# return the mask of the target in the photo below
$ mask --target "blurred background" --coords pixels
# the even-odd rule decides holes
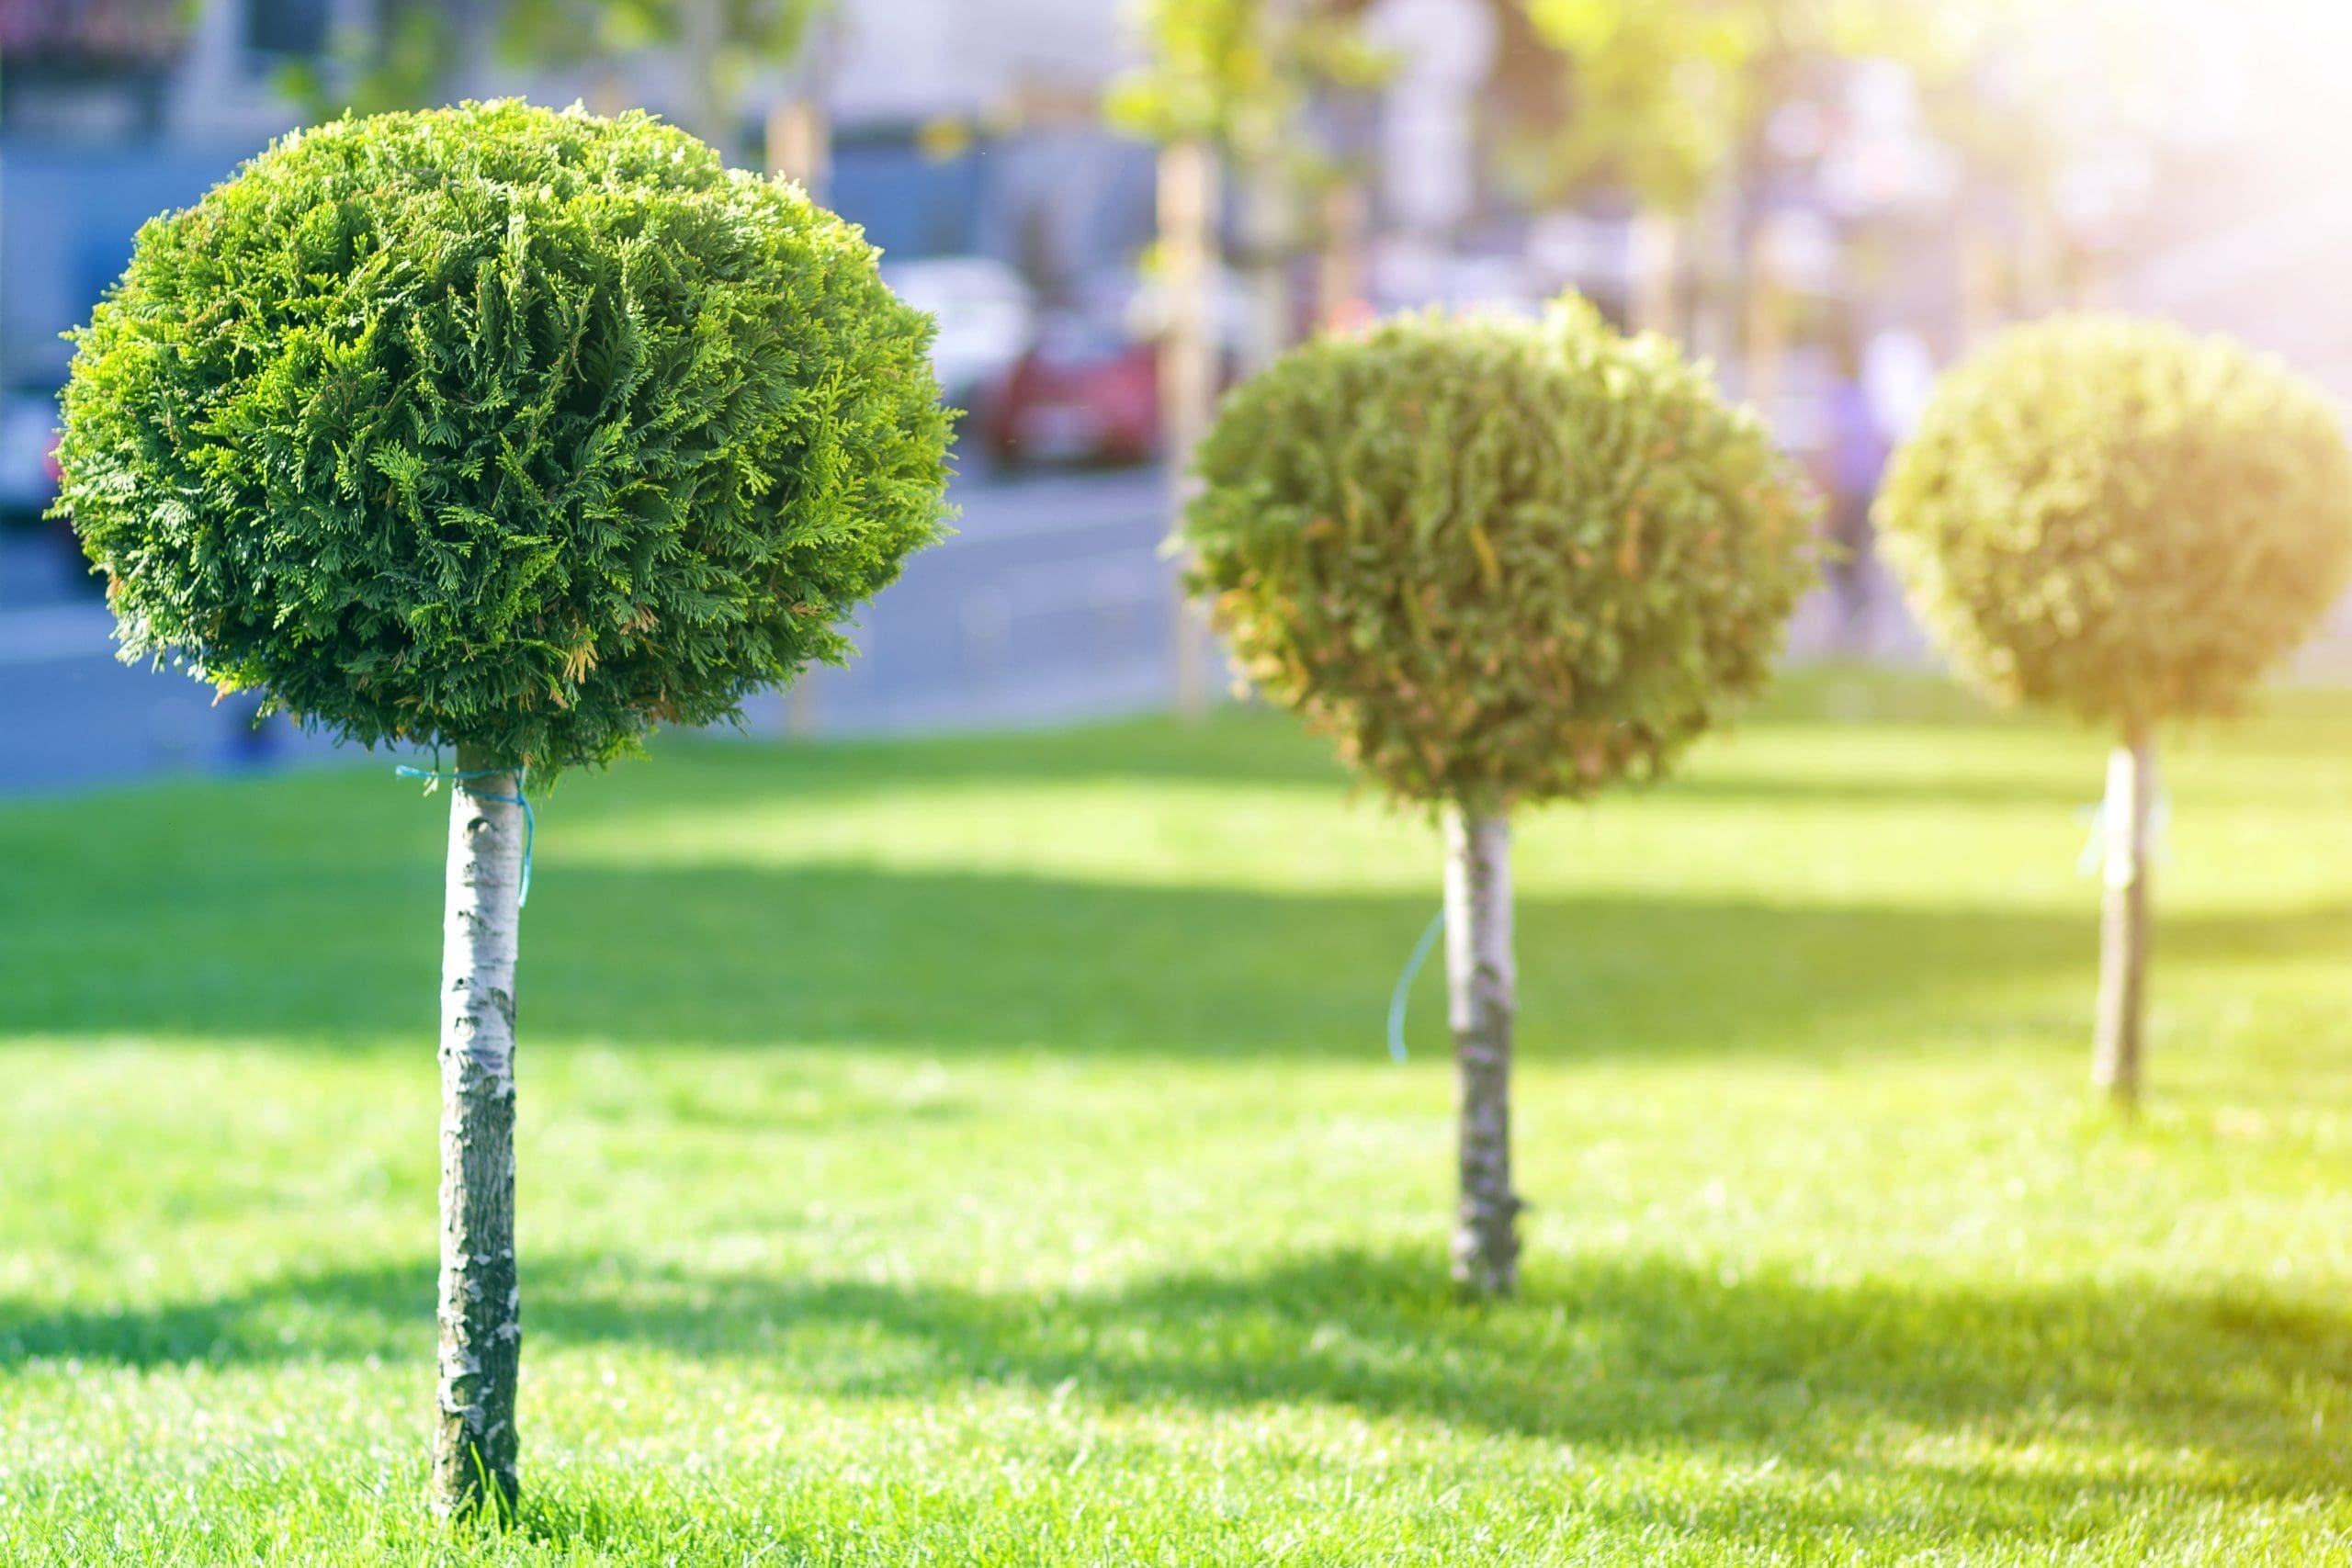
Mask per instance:
[[[2352,192],[2335,168],[2352,119],[2334,74],[2352,40],[2352,9],[2333,0],[0,0],[0,792],[36,792],[164,771],[284,765],[326,750],[279,721],[260,727],[183,677],[117,665],[106,611],[63,524],[46,520],[64,341],[120,269],[144,218],[191,202],[274,136],[323,117],[503,95],[662,113],[748,165],[786,173],[866,230],[899,291],[939,318],[938,372],[965,418],[955,488],[961,529],[863,615],[856,667],[823,672],[750,715],[762,734],[981,728],[1212,702],[1224,683],[1204,634],[1181,614],[1165,538],[1185,450],[1223,386],[1312,331],[1426,303],[1524,310],[1577,288],[1626,325],[1669,333],[1712,362],[1727,391],[1756,402],[1832,500],[1827,527],[1852,554],[1797,623],[1793,658],[1914,660],[1922,647],[1868,553],[1870,492],[1939,367],[2005,321],[2068,307],[2129,308],[2235,333],[2352,392]],[[2352,666],[2343,617],[2308,658]]]

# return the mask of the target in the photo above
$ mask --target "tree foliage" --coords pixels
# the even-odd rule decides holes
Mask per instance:
[[[1614,177],[1646,203],[1678,212],[1692,207],[1734,152],[1748,108],[1747,72],[1760,43],[1755,17],[1747,6],[1730,10],[1684,0],[1530,0],[1529,13],[1540,34],[1568,58],[1574,84],[1572,111],[1555,133],[1549,153],[1555,188],[1574,189],[1600,176]]]
[[[1148,0],[1142,17],[1149,61],[1114,83],[1105,106],[1108,118],[1119,128],[1154,141],[1204,141],[1247,163],[1313,158],[1301,122],[1318,92],[1377,87],[1394,62],[1367,39],[1351,5],[1324,0]]]
[[[444,6],[434,0],[381,0],[369,28],[337,29],[326,60],[297,59],[275,73],[275,86],[294,103],[306,120],[322,120],[345,112],[365,115],[426,107],[445,100],[444,85],[459,62],[463,43],[458,25]]]
[[[1583,797],[1620,776],[1651,777],[1770,672],[1785,619],[1813,576],[1813,502],[1756,416],[1727,404],[1662,338],[1621,338],[1583,300],[1564,299],[1537,321],[1414,315],[1296,349],[1231,395],[1197,459],[1206,489],[1188,512],[1184,537],[1199,557],[1193,577],[1259,688],[1337,737],[1343,754],[1399,798],[1486,812],[1554,797]]]
[[[736,134],[745,96],[760,69],[790,67],[799,61],[820,27],[833,14],[837,0],[505,0],[497,30],[505,53],[521,62],[570,64],[624,61],[655,49],[678,50],[694,75],[693,91],[705,101],[685,104],[680,117],[723,145]]]
[[[1801,73],[1818,62],[1871,55],[1899,59],[1933,77],[1948,74],[1972,55],[1984,0],[1924,6],[1904,0],[1524,0],[1536,34],[1566,58],[1570,82],[1566,114],[1544,148],[1544,185],[1556,194],[1605,179],[1625,187],[1645,205],[1681,213],[1696,206],[1756,138],[1765,118],[1801,84]]]
[[[743,696],[848,651],[838,622],[941,532],[947,422],[926,356],[930,321],[889,295],[862,236],[787,186],[726,170],[708,147],[638,114],[611,120],[503,102],[335,123],[283,139],[191,209],[147,223],[127,271],[82,332],[65,401],[62,501],[109,588],[127,656],[170,660],[358,742],[461,743],[540,776],[628,751],[654,722],[704,723],[734,716]]]
[[[741,51],[741,68],[747,72],[760,64],[789,63],[804,47],[816,22],[831,8],[833,0],[508,0],[502,23],[512,41],[540,55],[578,60],[600,54],[616,56],[678,43],[691,28],[696,10],[708,8],[725,47]]]
[[[1894,460],[1878,511],[1885,554],[1906,579],[1914,604],[1963,670],[1997,694],[2055,706],[2132,733],[2166,717],[2228,713],[2256,677],[2307,636],[2352,576],[2352,463],[2335,411],[2314,386],[2224,338],[2199,338],[2167,324],[2109,317],[2060,318],[2015,329],[1944,378],[1915,434]]]

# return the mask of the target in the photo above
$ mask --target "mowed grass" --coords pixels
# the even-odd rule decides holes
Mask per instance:
[[[1436,901],[1435,835],[1349,788],[1317,745],[1267,714],[985,739],[793,748],[664,739],[650,761],[566,782],[543,811],[521,980],[526,1512],[503,1538],[437,1528],[421,1508],[432,1357],[437,1099],[433,1040],[444,809],[380,768],[149,788],[0,807],[0,1562],[1035,1563],[2321,1562],[2352,1552],[2352,695],[2299,692],[2172,750],[2173,858],[2162,872],[2148,1113],[2121,1126],[2086,1090],[2098,893],[2075,869],[2103,750],[2094,737],[1984,715],[1939,686],[1815,676],[1656,791],[1529,817],[1520,836],[1518,1142],[1529,1248],[1522,1300],[1476,1308],[1449,1295],[1450,1084],[1436,973],[1416,992],[1410,1064],[1392,1066],[1380,1036],[1388,984]]]

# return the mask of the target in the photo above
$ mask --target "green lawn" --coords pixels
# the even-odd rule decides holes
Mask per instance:
[[[978,740],[802,749],[664,740],[651,761],[567,782],[543,812],[522,970],[526,1518],[498,1540],[448,1535],[422,1517],[435,1252],[435,1008],[443,808],[382,769],[159,786],[0,811],[0,1562],[1262,1563],[2352,1562],[2352,694],[2283,694],[2253,723],[2176,746],[2174,862],[2162,872],[2149,1113],[2129,1129],[2094,1110],[2085,1087],[2098,896],[2074,867],[2102,750],[2069,730],[1985,718],[1939,687],[1815,677],[1657,792],[1530,818],[1521,834],[1521,1181],[1532,1201],[1524,1299],[1498,1309],[1456,1305],[1443,1280],[1452,1127],[1437,976],[1416,993],[1412,1062],[1391,1066],[1380,1035],[1388,984],[1436,901],[1433,833],[1349,791],[1317,746],[1265,715]]]

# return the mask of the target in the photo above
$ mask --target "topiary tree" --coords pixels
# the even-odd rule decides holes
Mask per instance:
[[[503,102],[340,122],[283,139],[192,208],[146,224],[127,271],[82,332],[65,403],[62,500],[115,605],[125,658],[171,663],[345,739],[454,750],[442,1004],[442,1223],[435,1501],[443,1510],[506,1512],[514,1501],[519,1307],[513,1235],[514,944],[533,793],[568,768],[632,753],[653,725],[732,718],[744,696],[849,651],[837,619],[893,580],[905,555],[940,535],[947,423],[927,360],[930,321],[890,296],[860,234],[786,186],[729,171],[703,143],[638,114],[610,120]]]
[[[2117,735],[2100,819],[2107,887],[2093,1080],[2128,1108],[2139,1096],[2155,731],[2165,719],[2229,715],[2258,676],[2306,637],[2352,574],[2352,462],[2335,411],[2317,389],[2232,343],[2154,322],[2093,317],[2056,319],[2015,329],[1944,378],[1913,437],[1894,459],[1878,511],[1888,559],[1906,581],[1913,604],[1963,671],[1997,696],[2056,707]]]
[[[1186,536],[1199,561],[1191,577],[1257,688],[1337,739],[1341,755],[1398,801],[1435,809],[1443,818],[1448,977],[1459,1083],[1460,1195],[1452,1253],[1455,1279],[1482,1295],[1512,1291],[1519,1247],[1510,1168],[1509,1078],[1515,1000],[1508,842],[1514,809],[1661,776],[1690,741],[1769,678],[1785,619],[1812,576],[1812,504],[1757,418],[1729,405],[1661,338],[1622,339],[1582,300],[1566,299],[1535,321],[1419,315],[1297,349],[1230,395],[1197,460],[1206,489],[1187,513]]]

